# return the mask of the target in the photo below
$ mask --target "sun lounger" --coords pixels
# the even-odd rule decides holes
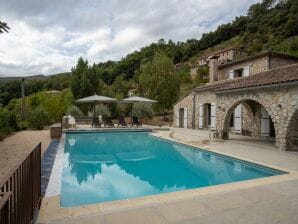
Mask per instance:
[[[118,128],[119,126],[126,127],[127,127],[127,122],[126,124],[125,117],[123,116],[119,116],[118,121]]]
[[[111,118],[107,118],[105,122],[105,127],[114,127],[114,124]]]
[[[103,123],[102,117],[100,114],[99,117],[94,120],[93,126],[95,127],[99,127],[100,128]]]
[[[138,126],[142,126],[142,124],[143,123],[139,122],[138,117],[132,117],[132,126],[134,126],[134,125],[138,127]]]

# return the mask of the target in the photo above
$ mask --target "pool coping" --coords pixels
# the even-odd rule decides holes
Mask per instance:
[[[269,184],[298,179],[298,172],[267,164],[226,153],[219,152],[218,150],[213,150],[205,146],[198,146],[190,143],[181,141],[170,137],[161,136],[156,133],[149,133],[153,136],[166,140],[193,147],[193,148],[240,160],[246,162],[252,163],[269,168],[285,172],[285,174],[248,180],[222,184],[172,192],[165,193],[146,196],[135,198],[105,202],[94,204],[72,207],[60,207],[60,192],[62,169],[60,165],[61,171],[56,179],[60,177],[60,183],[59,187],[55,194],[50,195],[46,194],[42,202],[40,212],[37,223],[47,223],[45,222],[74,217],[86,216],[88,215],[102,213],[104,214],[113,212],[147,206],[162,203],[167,203],[200,196],[205,196],[213,194],[245,189]],[[58,149],[60,153],[64,151],[64,146],[66,133],[64,132],[62,135]],[[51,174],[49,185],[50,185],[52,176]],[[56,157],[53,168],[54,169]],[[54,175],[55,171],[51,173]]]

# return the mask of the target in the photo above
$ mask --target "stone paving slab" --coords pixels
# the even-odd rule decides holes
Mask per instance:
[[[103,211],[100,205],[93,205],[93,209],[89,208],[89,212],[81,212],[79,206],[74,213],[69,209],[56,210],[59,200],[57,196],[55,200],[42,201],[47,204],[47,209],[43,214],[46,219],[41,216],[38,223],[50,224],[59,223],[82,223],[86,224],[91,223],[150,223],[218,223],[271,223],[298,223],[298,189],[295,194],[288,195],[284,192],[285,188],[279,186],[285,186],[289,189],[297,188],[297,180],[280,183],[275,183],[268,186],[258,186],[243,190],[239,190],[217,193],[195,197],[191,199],[181,199],[170,202],[157,202],[139,207],[127,207],[127,209]],[[267,187],[271,189],[263,197],[259,195],[263,195]],[[255,198],[251,197],[255,193]],[[54,219],[49,219],[49,216]]]

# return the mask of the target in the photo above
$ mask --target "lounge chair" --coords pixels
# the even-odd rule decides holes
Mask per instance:
[[[101,115],[99,117],[94,119],[93,122],[93,127],[99,127],[100,128],[103,123],[103,121]]]
[[[118,122],[118,128],[119,126],[126,127],[127,127],[127,122],[126,124],[125,118],[122,114],[120,117],[119,115]]]
[[[142,124],[143,123],[139,122],[138,117],[132,117],[132,126],[136,125],[138,128],[138,126],[142,126]]]
[[[105,127],[114,127],[114,124],[111,118],[107,118],[105,121]]]

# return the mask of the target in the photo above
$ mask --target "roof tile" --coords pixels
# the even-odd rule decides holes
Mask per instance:
[[[262,86],[267,86],[276,84],[280,84],[290,82],[298,81],[298,64],[293,64],[295,65],[286,66],[274,69],[246,77],[236,78],[236,79],[220,81],[208,84],[204,86],[196,88],[194,91],[198,92],[205,91],[209,91],[218,92],[234,90],[238,89],[251,88]]]

